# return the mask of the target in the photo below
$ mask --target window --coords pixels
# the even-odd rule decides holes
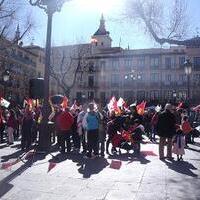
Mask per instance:
[[[117,100],[119,97],[119,91],[115,90],[113,91],[111,91],[111,96],[115,96]]]
[[[90,100],[94,99],[94,92],[93,91],[89,91],[88,94],[88,99]]]
[[[91,73],[95,71],[94,64],[95,63],[91,62],[89,64],[89,72]]]
[[[194,69],[196,70],[200,70],[200,57],[194,57],[193,60]]]
[[[145,98],[145,91],[137,91],[137,99],[142,100],[146,99]]]
[[[128,91],[124,91],[124,99],[129,99],[134,97],[134,92],[130,90],[126,90]]]
[[[124,67],[126,71],[131,71],[132,67],[132,63],[133,65],[132,60],[133,59],[125,59],[124,62]]]
[[[179,81],[182,82],[186,82],[186,75],[184,74],[180,74],[179,77]]]
[[[117,58],[115,59],[113,59],[112,62],[112,71],[120,70],[119,69],[119,59]]]
[[[152,82],[158,82],[159,80],[159,73],[152,73],[150,76],[151,83]]]
[[[77,100],[80,101],[82,100],[82,92],[77,92],[76,95]]]
[[[150,98],[153,99],[158,99],[159,97],[159,91],[157,90],[154,90],[150,91]]]
[[[182,56],[180,57],[179,58],[179,66],[182,67],[184,66],[185,58],[186,57]]]
[[[180,99],[186,99],[187,97],[187,91],[183,90],[182,91],[178,91],[178,94],[177,94]]]
[[[173,91],[171,90],[166,90],[164,93],[164,95],[166,99],[170,99],[172,96]]]
[[[117,74],[113,74],[115,75],[111,75],[111,87],[119,87],[120,76]]]
[[[105,103],[106,99],[106,93],[105,92],[101,92],[100,94],[100,98],[101,102]]]
[[[171,82],[172,78],[171,74],[167,74],[166,77],[166,81]]]
[[[137,61],[138,67],[142,68],[145,67],[145,57],[143,56],[139,56],[141,57],[138,57]]]
[[[105,72],[106,70],[106,62],[105,61],[101,61],[99,62],[100,70],[101,72]]]
[[[94,76],[89,76],[88,79],[88,86],[90,87],[94,87]]]
[[[154,56],[150,57],[150,67],[154,68],[158,68],[159,64],[159,57],[157,56]]]
[[[166,57],[165,60],[165,68],[167,69],[171,69],[172,65],[172,62],[171,57]]]

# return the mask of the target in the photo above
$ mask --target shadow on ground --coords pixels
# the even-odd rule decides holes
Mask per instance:
[[[186,161],[172,161],[172,162],[165,160],[163,160],[168,167],[168,168],[177,172],[178,173],[193,177],[197,177],[199,176],[192,171],[193,170],[197,170],[197,168],[193,165],[190,163]]]
[[[106,168],[109,164],[107,160],[107,159],[99,157],[97,158],[92,159],[84,158],[82,154],[71,152],[73,153],[67,154],[59,154],[55,156],[53,156],[53,158],[48,161],[50,162],[59,163],[64,161],[68,159],[68,160],[72,160],[73,162],[77,163],[78,172],[81,174],[83,174],[83,178],[90,178],[91,176],[91,175],[100,173],[104,168]]]
[[[13,188],[13,185],[9,183],[19,176],[26,170],[33,165],[33,163],[39,160],[43,160],[44,159],[46,155],[42,154],[36,154],[32,156],[23,161],[25,163],[23,165],[6,177],[2,180],[0,182],[0,198],[2,197],[9,191]],[[20,157],[21,154],[22,156],[22,151],[19,151],[7,156],[4,156],[1,158],[6,157],[3,159],[7,160],[11,158],[16,158],[16,159]]]
[[[107,158],[112,159],[123,161],[129,161],[128,164],[129,164],[135,161],[139,161],[142,164],[147,164],[151,161],[147,159],[146,160],[146,155],[141,154],[139,155],[131,154],[127,153],[123,153],[125,154],[121,154],[117,155],[119,154],[109,155],[109,157]]]

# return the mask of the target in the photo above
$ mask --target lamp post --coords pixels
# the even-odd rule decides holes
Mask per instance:
[[[45,59],[44,79],[44,98],[42,110],[42,116],[43,116],[41,124],[41,130],[39,136],[39,144],[38,149],[42,151],[48,151],[50,147],[50,134],[48,130],[48,121],[49,107],[50,109],[49,102],[49,86],[50,66],[51,46],[51,41],[52,25],[52,21],[53,15],[56,11],[60,11],[63,4],[66,0],[29,0],[29,3],[33,6],[37,6],[45,11],[47,15],[47,29],[46,40]]]
[[[4,96],[5,100],[6,99],[7,93],[7,89],[6,91],[8,83],[10,80],[10,71],[9,70],[5,70],[2,75],[3,79],[4,87],[4,92],[3,90]]]
[[[174,89],[172,93],[173,101],[174,106],[176,103],[177,94],[175,90]]]
[[[192,64],[189,59],[186,59],[185,63],[184,61],[185,73],[187,77],[187,96],[188,100],[189,100],[191,96],[190,95],[190,76],[192,72]]]
[[[134,70],[130,70],[132,71],[130,72],[126,74],[125,73],[124,79],[127,80],[136,81],[136,92],[138,88],[137,87],[137,80],[141,80],[142,77],[140,73],[138,73]]]

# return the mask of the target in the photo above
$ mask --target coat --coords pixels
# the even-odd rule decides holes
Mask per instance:
[[[174,114],[167,110],[165,111],[164,111],[158,115],[158,120],[157,127],[158,135],[161,137],[172,138],[174,134],[175,136],[176,130],[176,120]]]
[[[172,152],[177,155],[184,155],[185,153],[184,146],[185,148],[185,140],[184,135],[180,134],[182,135],[176,135],[174,136],[172,142],[173,140],[173,145]]]

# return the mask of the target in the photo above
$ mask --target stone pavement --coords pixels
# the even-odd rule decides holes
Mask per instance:
[[[189,145],[190,149],[186,149],[186,154],[183,161],[160,161],[158,158],[158,145],[150,143],[142,144],[142,149],[143,155],[137,158],[127,154],[125,152],[120,155],[110,157],[91,159],[93,160],[84,159],[81,154],[62,155],[54,152],[45,156],[38,154],[34,157],[20,162],[14,165],[9,169],[0,169],[0,199],[5,200],[48,200],[113,200],[200,200],[200,139],[196,140],[196,145]],[[22,153],[16,148],[17,144],[12,147],[5,147],[2,145],[0,149],[1,162],[6,162],[14,160]],[[121,169],[114,169],[109,166],[113,159],[122,162]],[[57,163],[52,170],[48,172],[49,162]]]

